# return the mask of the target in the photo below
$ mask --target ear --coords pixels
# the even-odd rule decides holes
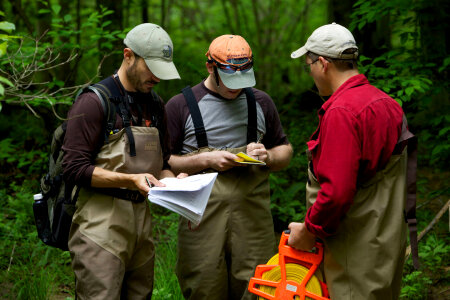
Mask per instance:
[[[133,51],[129,48],[124,48],[123,54],[124,56],[124,60],[128,62],[128,63],[132,63],[134,58],[134,56]]]
[[[323,71],[326,72],[327,72],[327,71],[329,67],[329,61],[327,61],[324,57],[320,56],[319,57],[319,61],[321,62]]]
[[[214,65],[215,64],[206,62],[206,66],[207,70],[209,73],[209,74],[213,74],[214,72]]]

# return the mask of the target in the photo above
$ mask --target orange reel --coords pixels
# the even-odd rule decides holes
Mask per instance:
[[[282,233],[279,245],[279,253],[272,257],[266,265],[257,265],[255,272],[255,276],[250,279],[248,290],[252,293],[258,295],[260,299],[290,300],[295,299],[303,300],[307,299],[324,300],[330,300],[328,290],[326,285],[323,281],[320,270],[318,268],[323,258],[323,244],[319,242],[316,243],[312,252],[301,251],[288,246],[289,230]]]

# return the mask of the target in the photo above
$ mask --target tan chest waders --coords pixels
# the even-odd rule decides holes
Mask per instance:
[[[235,167],[225,172],[220,172],[216,180],[201,223],[195,230],[190,230],[185,219],[181,217],[178,232],[178,253],[177,274],[185,299],[253,299],[254,297],[247,291],[248,281],[252,275],[256,266],[267,261],[275,251],[275,237],[270,207],[270,198],[268,177],[269,173],[268,167],[254,166]],[[245,147],[225,150],[234,153],[245,151]],[[203,148],[199,152],[215,150]]]
[[[216,299],[254,299],[254,295],[247,291],[248,281],[257,265],[266,262],[275,252],[275,237],[270,206],[269,169],[264,166],[248,166],[244,167],[236,167],[224,172],[220,172],[216,180],[203,217],[199,227],[191,231],[185,218],[180,218],[178,233],[178,251],[177,274],[181,289],[185,298],[193,300]],[[201,152],[219,150],[208,147],[207,134],[197,102],[190,88],[186,87],[183,91],[195,128],[198,150],[186,155],[193,155]],[[248,110],[247,143],[256,142],[257,138],[257,125],[256,104],[252,88],[245,89]],[[235,153],[246,151],[246,146],[238,148],[228,148],[223,150]]]
[[[373,178],[359,187],[353,201],[352,205],[340,224],[336,234],[324,240],[325,244],[324,267],[325,278],[332,299],[395,299],[399,297],[406,244],[406,225],[403,215],[406,199],[406,168],[407,157],[406,149],[399,155],[393,155],[385,168],[377,173]],[[312,172],[308,168],[309,181],[306,188],[306,196],[308,209],[315,202],[320,186]]]
[[[87,286],[89,290],[102,289],[109,294],[101,294],[100,298],[117,299],[126,284],[129,291],[128,297],[139,299],[139,288],[144,296],[151,292],[153,281],[154,246],[152,238],[151,217],[147,201],[135,202],[104,194],[93,188],[81,188],[69,240],[69,249],[74,253],[73,266],[78,278],[83,278],[80,284]],[[109,137],[109,143],[102,147],[94,165],[108,170],[132,174],[137,173],[149,173],[159,178],[163,162],[158,130],[153,127],[131,127],[134,138],[136,156],[130,157],[129,153],[130,149],[127,135],[124,129]],[[118,268],[114,258],[106,259],[98,271],[94,262],[104,256],[109,258],[108,254],[120,261]],[[104,251],[93,250],[94,244]],[[122,279],[128,281],[122,285]]]

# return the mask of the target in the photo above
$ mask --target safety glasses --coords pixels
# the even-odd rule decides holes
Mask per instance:
[[[223,64],[211,58],[212,59],[208,59],[208,63],[214,63],[221,71],[225,73],[232,74],[236,72],[236,71],[240,71],[244,73],[250,70],[253,66],[253,59],[251,59],[251,60],[244,63],[239,65],[231,64]]]
[[[303,67],[304,71],[309,73],[310,71],[311,73],[311,65],[315,63],[320,59],[318,58],[314,60],[310,63],[307,63],[303,65]]]

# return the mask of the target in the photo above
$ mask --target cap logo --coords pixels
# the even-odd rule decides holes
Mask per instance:
[[[170,58],[172,56],[172,52],[173,52],[171,47],[169,45],[165,45],[163,48],[162,53],[163,51],[163,57],[168,58]]]

